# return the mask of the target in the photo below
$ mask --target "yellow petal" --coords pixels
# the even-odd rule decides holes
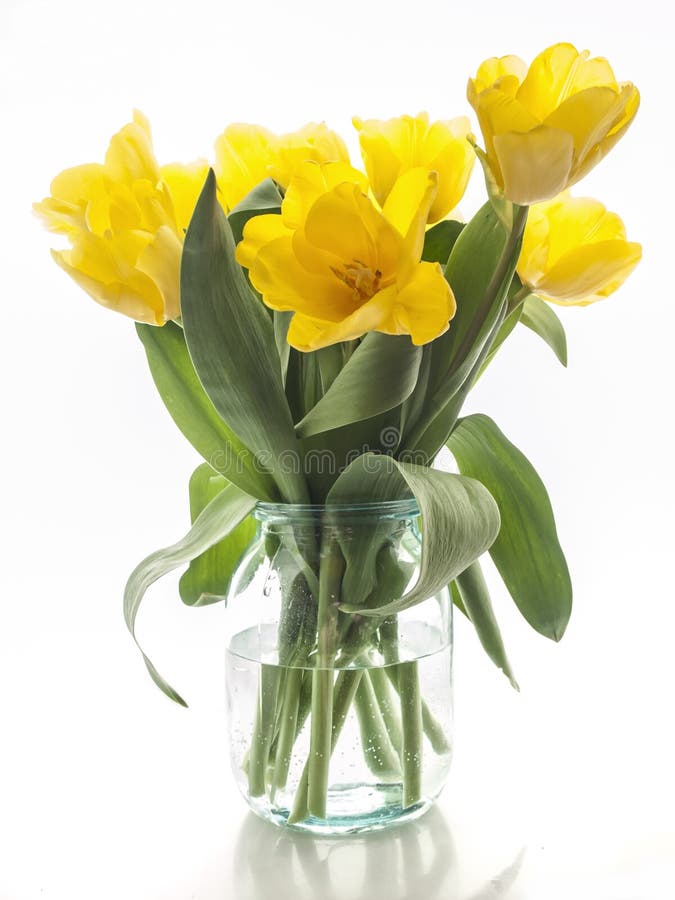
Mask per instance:
[[[525,230],[523,236],[521,251],[517,266],[517,273],[523,283],[527,285],[534,291],[539,281],[546,271],[548,266],[550,239],[549,233],[550,223],[546,208],[551,204],[542,203],[533,205],[529,208]]]
[[[359,142],[370,185],[377,201],[382,206],[401,171],[401,162],[398,148],[405,147],[410,141],[409,135],[413,127],[411,117],[403,117],[386,121],[372,120],[363,120],[358,117],[353,117],[353,125],[359,132]]]
[[[134,111],[133,121],[122,128],[111,140],[105,158],[105,175],[113,182],[130,182],[140,179],[146,179],[155,185],[159,179],[159,169],[154,155],[149,122],[139,111]]]
[[[251,269],[257,255],[263,246],[280,237],[290,236],[291,232],[284,223],[281,216],[277,214],[265,214],[248,219],[244,227],[242,241],[236,246],[235,257],[238,263],[246,268]]]
[[[86,209],[91,197],[105,193],[103,165],[97,164],[86,164],[66,169],[55,177],[50,186],[51,196],[38,203],[34,204],[33,208],[47,229],[55,233],[72,234],[85,226]]]
[[[575,157],[577,161],[582,161],[591,148],[605,138],[616,121],[623,117],[626,99],[608,87],[593,87],[571,96],[546,118],[546,125],[571,133],[575,147]]]
[[[311,208],[305,223],[305,234],[308,240],[318,248],[328,250],[346,264],[357,262],[374,271],[380,271],[385,278],[394,273],[404,240],[396,230],[361,192],[357,185],[341,184],[318,199]]]
[[[262,295],[265,303],[271,308],[281,310],[295,310],[331,321],[339,321],[353,312],[354,304],[351,289],[331,273],[324,277],[310,273],[298,261],[293,251],[292,237],[285,236],[265,244],[257,255],[249,273],[253,285]]]
[[[424,230],[431,205],[436,195],[438,184],[438,177],[435,172],[431,173],[425,168],[419,167],[409,170],[397,179],[391,190],[383,207],[383,215],[397,230],[404,238],[408,233],[414,221],[416,231],[422,230],[422,242],[424,235]]]
[[[349,165],[349,154],[343,140],[323,123],[309,123],[297,131],[279,136],[275,142],[275,154],[270,174],[285,188],[289,185],[299,166],[306,161],[321,163],[334,162],[342,162]]]
[[[447,330],[450,319],[455,315],[456,305],[454,296],[440,266],[436,263],[423,262],[418,264],[412,277],[397,295],[394,310],[394,316],[400,329],[399,333],[410,334],[412,342],[417,345],[423,345],[433,340]]]
[[[497,84],[504,78],[515,79],[516,83],[522,82],[527,73],[527,64],[520,58],[513,55],[508,55],[500,58],[493,57],[486,60],[480,65],[475,78],[472,82],[473,89],[478,93]]]
[[[556,203],[555,200],[545,212],[550,225],[548,266],[551,267],[571,249],[580,245],[611,240],[625,240],[626,236],[624,224],[618,215],[608,212],[602,202],[589,198],[574,198],[566,196]]]
[[[587,151],[584,158],[580,159],[574,170],[570,184],[576,183],[588,173],[596,164],[602,160],[623,135],[632,123],[640,104],[640,94],[633,84],[626,84],[621,87],[622,98],[625,97],[625,104],[622,114],[609,131],[605,137]]]
[[[395,288],[391,287],[378,293],[351,314],[340,321],[334,323],[298,314],[293,317],[288,332],[288,342],[297,349],[306,352],[345,341],[355,340],[367,332],[379,330],[391,315],[393,302],[396,296]]]
[[[136,269],[150,278],[155,284],[163,299],[163,316],[165,321],[176,319],[180,316],[180,267],[182,248],[182,243],[171,228],[163,226],[157,232],[153,238],[139,255],[136,265]]]
[[[79,244],[67,251],[52,251],[53,258],[63,270],[98,303],[141,322],[160,326],[166,321],[163,302],[160,292],[152,280],[142,273],[121,268],[114,261],[101,238],[93,238],[93,245]]]
[[[520,87],[517,95],[520,102],[541,122],[558,106],[573,67],[577,62],[579,54],[575,47],[568,43],[559,43],[544,50],[535,58],[529,67],[527,74]]]
[[[550,301],[564,305],[572,305],[590,301],[607,295],[619,287],[633,270],[641,258],[641,248],[639,244],[616,240],[609,240],[577,247],[573,249],[561,258],[539,282],[537,292]]]
[[[190,164],[175,163],[162,166],[160,170],[161,179],[168,187],[172,201],[175,219],[177,227],[180,231],[186,231],[193,214],[197,201],[205,182],[209,167],[207,161],[200,160]]]
[[[422,161],[428,170],[438,172],[438,189],[430,210],[428,221],[432,224],[442,219],[458,205],[466,190],[475,162],[475,153],[468,139],[470,135],[470,124],[468,118],[462,117],[450,121],[433,123],[428,131],[423,148]]]
[[[239,123],[235,123],[228,126],[217,139],[215,145],[216,160],[215,170],[219,187],[227,209],[231,209],[255,187],[268,177],[274,160],[274,145],[276,138],[271,132],[260,126]]]
[[[310,160],[300,164],[296,170],[286,192],[282,205],[282,216],[287,226],[294,229],[302,226],[313,203],[322,195],[342,183],[357,184],[362,193],[366,194],[368,190],[368,182],[366,176],[347,163],[339,162],[318,163]]]
[[[560,193],[568,185],[574,154],[573,137],[569,134],[543,125],[526,133],[507,133],[494,136],[494,145],[506,198],[517,204],[528,205],[551,198]]]

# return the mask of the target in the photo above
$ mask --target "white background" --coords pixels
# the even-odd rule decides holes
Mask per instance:
[[[144,900],[409,897],[469,898],[645,900],[675,896],[672,697],[675,618],[673,602],[673,200],[672,28],[658,2],[475,3],[431,2],[210,2],[0,0],[2,374],[2,592],[0,598],[0,886],[1,900]],[[385,117],[426,108],[434,118],[466,114],[465,81],[484,57],[515,52],[527,59],[558,39],[609,57],[619,78],[636,81],[643,94],[642,110],[627,137],[581,187],[623,215],[631,238],[644,243],[644,261],[619,294],[594,308],[562,310],[571,349],[567,372],[529,331],[517,332],[470,400],[471,409],[488,412],[535,463],[549,489],[575,583],[575,611],[563,643],[555,645],[529,631],[495,581],[496,606],[523,693],[516,695],[481,653],[471,630],[458,623],[456,664],[457,752],[453,774],[437,809],[412,829],[334,844],[289,837],[249,816],[226,767],[221,608],[182,609],[171,581],[153,591],[139,628],[160,667],[192,704],[188,712],[173,705],[154,688],[123,626],[120,591],[138,558],[181,535],[187,524],[186,481],[197,460],[160,405],[130,321],[97,307],[51,263],[48,250],[53,240],[30,215],[30,203],[47,194],[51,177],[67,165],[102,159],[109,136],[139,107],[151,118],[160,162],[209,156],[213,139],[229,121],[249,120],[285,131],[315,118],[349,134],[351,115]],[[478,172],[462,208],[467,216],[483,200]]]

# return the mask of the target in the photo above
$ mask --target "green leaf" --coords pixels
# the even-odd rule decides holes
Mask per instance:
[[[192,364],[185,341],[183,328],[171,322],[161,327],[137,323],[136,330],[144,346],[153,380],[166,407],[179,429],[211,467],[244,491],[262,500],[275,501],[279,495],[273,479],[256,465],[252,454],[222,420],[202,386]]]
[[[464,223],[453,220],[443,220],[435,225],[426,232],[422,256],[422,260],[430,262],[437,262],[443,266],[447,264],[452,249],[459,235],[464,227]]]
[[[151,585],[162,576],[179,567],[186,564],[222,539],[250,514],[256,503],[255,499],[230,484],[211,501],[197,518],[190,530],[180,541],[166,548],[157,551],[146,558],[135,568],[128,580],[124,594],[124,615],[127,626],[142,654],[146,666],[154,682],[169,698],[182,705],[187,706],[184,700],[163,678],[140,646],[135,634],[135,623],[139,607],[145,594]]]
[[[460,595],[456,579],[450,583],[450,591],[453,604],[467,619],[469,618]]]
[[[243,272],[234,257],[234,243],[230,226],[216,198],[215,175],[210,171],[186,235],[181,268],[181,307],[187,345],[200,381],[216,409],[227,425],[273,475],[283,497],[287,502],[305,502],[309,499],[306,484],[299,466],[288,464],[289,455],[299,453],[287,400],[283,390],[279,358],[276,350],[272,319],[249,287]]]
[[[343,346],[340,344],[333,344],[315,351],[319,366],[322,392],[324,394],[328,391],[343,367],[344,361]]]
[[[451,431],[464,399],[477,375],[489,349],[489,341],[499,321],[519,254],[527,210],[518,208],[512,233],[506,231],[492,205],[487,202],[462,231],[452,250],[446,269],[446,277],[452,288],[457,302],[457,310],[448,330],[433,342],[428,398],[418,424],[407,438],[406,448],[424,453],[429,460],[433,459]]]
[[[342,474],[329,493],[327,502],[340,504],[400,499],[410,492],[416,499],[422,519],[422,553],[419,578],[413,588],[401,598],[372,609],[344,606],[345,611],[359,611],[365,615],[388,615],[402,611],[440,592],[484,552],[489,548],[499,532],[500,523],[497,505],[486,488],[477,480],[366,452],[358,457]]]
[[[496,334],[489,352],[481,366],[479,377],[480,377],[492,361],[502,345],[515,328],[521,318],[522,312],[522,305],[519,305],[508,315],[501,324]]]
[[[466,615],[473,624],[484,650],[497,667],[506,675],[514,689],[520,690],[507,657],[499,627],[494,614],[487,586],[479,563],[475,562],[456,578],[455,583]]]
[[[280,214],[282,199],[276,184],[271,178],[267,178],[257,186],[230,211],[228,218],[235,243],[239,243],[241,241],[245,224],[251,217],[267,214]]]
[[[306,437],[370,418],[397,406],[409,396],[415,387],[423,348],[413,345],[408,336],[393,336],[372,332],[367,335],[337,376],[328,391],[297,425],[296,430],[300,436]]]
[[[523,302],[521,321],[526,326],[542,338],[553,351],[563,366],[567,366],[567,348],[566,335],[562,323],[550,305],[537,296],[531,295]]]
[[[224,538],[190,562],[188,569],[181,578],[179,584],[180,596],[184,603],[190,606],[203,606],[224,600],[233,573],[239,561],[252,539],[256,529],[255,519],[249,515]],[[193,524],[209,503],[228,486],[228,480],[215,473],[207,464],[202,464],[194,472],[190,479],[189,488],[191,521]]]
[[[291,348],[287,340],[287,335],[293,313],[289,311],[275,311],[273,313],[273,327],[276,347],[280,362],[282,382],[285,386],[286,382]]]
[[[492,420],[484,415],[473,415],[460,420],[447,444],[456,459],[461,472],[482,482],[496,499],[501,515],[502,524],[499,535],[490,550],[493,561],[520,611],[532,627],[545,636],[557,641],[562,637],[570,617],[572,604],[572,587],[566,561],[558,540],[552,508],[544,485],[529,461],[503,434]]]

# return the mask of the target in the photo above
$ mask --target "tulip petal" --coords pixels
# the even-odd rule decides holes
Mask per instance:
[[[479,67],[475,79],[472,79],[473,87],[477,93],[494,86],[503,79],[508,78],[514,79],[518,83],[523,81],[527,73],[527,65],[522,59],[514,55],[509,55],[498,58],[494,57],[485,60]]]
[[[292,229],[299,228],[304,222],[311,207],[318,197],[342,183],[352,183],[358,185],[362,193],[366,194],[368,190],[368,182],[366,176],[347,163],[341,162],[330,162],[322,164],[309,160],[298,166],[287,189],[282,206],[282,216],[287,226]]]
[[[587,50],[580,54],[574,46],[568,43],[560,43],[548,48],[538,55],[532,63],[526,77],[518,91],[518,98],[540,121],[544,121],[558,107],[577,92],[596,86],[605,86],[616,94],[618,88],[612,69],[604,58],[589,59]]]
[[[569,134],[543,125],[526,133],[510,133],[495,135],[494,148],[501,171],[505,196],[514,203],[528,205],[550,198],[560,193],[567,185],[573,161],[574,148],[573,137]]]
[[[548,267],[552,267],[572,248],[580,245],[615,240],[625,240],[626,236],[624,224],[618,215],[608,212],[602,202],[589,198],[574,198],[566,196],[560,201],[551,203],[545,214],[550,225]]]
[[[318,199],[311,208],[305,223],[305,234],[308,240],[317,247],[328,250],[346,264],[358,262],[374,271],[378,270],[385,274],[394,273],[403,243],[403,238],[396,230],[361,192],[357,185],[341,184]]]
[[[215,146],[216,161],[215,166],[217,181],[227,209],[231,209],[268,176],[273,159],[273,149],[275,137],[271,132],[260,126],[241,123],[233,123],[216,139]]]
[[[577,247],[572,249],[559,260],[540,281],[536,292],[546,299],[561,305],[585,304],[609,295],[623,283],[641,259],[641,244],[618,240],[609,240]]]
[[[136,109],[133,115],[133,121],[124,126],[111,140],[105,158],[105,175],[114,182],[124,182],[145,179],[155,185],[159,180],[159,169],[154,154],[149,121]]]
[[[397,294],[393,315],[399,327],[397,333],[410,334],[412,342],[417,345],[426,344],[445,332],[456,310],[456,302],[451,289],[438,263],[421,262],[416,266],[413,276]]]
[[[187,229],[196,205],[197,200],[204,185],[208,172],[209,165],[206,161],[200,160],[187,165],[177,163],[161,166],[160,171],[160,176],[162,180],[168,187],[172,201],[175,220],[178,228],[183,232]]]
[[[438,191],[430,209],[428,220],[430,224],[440,221],[458,205],[466,190],[475,162],[475,153],[469,139],[471,133],[469,120],[464,117],[452,121],[434,123],[430,129],[425,143],[423,160],[428,169],[439,173]]]
[[[382,212],[389,223],[394,226],[401,236],[405,238],[413,225],[416,234],[421,230],[421,241],[415,241],[413,246],[418,247],[417,260],[421,256],[425,228],[430,207],[437,193],[438,177],[435,172],[431,173],[425,168],[417,167],[406,172],[397,179],[384,204]]]
[[[139,255],[136,264],[137,271],[147,275],[156,286],[162,296],[164,309],[163,314],[164,320],[174,320],[180,316],[180,264],[182,248],[182,243],[173,230],[163,225],[158,230],[154,237]]]
[[[290,231],[279,214],[265,214],[250,218],[246,223],[243,230],[243,238],[236,247],[235,258],[240,265],[248,269],[252,268],[257,255],[265,245],[278,238],[292,235]]]
[[[297,131],[285,134],[276,139],[275,144],[276,151],[270,171],[270,175],[285,188],[289,185],[299,166],[306,161],[322,163],[333,162],[341,162],[349,165],[349,153],[343,140],[323,123],[309,123]]]
[[[626,101],[622,116],[612,127],[607,135],[595,146],[589,149],[585,157],[575,168],[570,184],[571,185],[579,181],[596,165],[602,160],[623,135],[632,123],[640,104],[640,94],[633,84],[622,85],[622,94],[626,92]]]
[[[363,120],[356,116],[352,119],[354,126],[359,132],[359,140],[362,156],[372,191],[379,204],[383,205],[401,171],[401,149],[410,144],[410,133],[414,126],[411,117],[403,117],[384,121],[372,119]]]
[[[370,331],[381,330],[381,326],[391,317],[392,308],[396,295],[396,290],[393,286],[378,293],[351,314],[340,321],[333,323],[311,317],[295,315],[291,321],[287,338],[290,344],[297,349],[305,352],[345,341],[355,340]]]
[[[163,325],[165,321],[163,300],[152,280],[140,272],[116,272],[113,266],[98,277],[87,272],[87,259],[82,257],[80,248],[74,246],[73,250],[61,251],[52,251],[52,256],[57,264],[83,289],[97,302],[103,306],[121,313],[137,321],[153,325]]]
[[[264,246],[257,255],[249,273],[253,285],[263,296],[266,305],[277,310],[296,310],[306,314],[337,322],[351,314],[355,304],[352,291],[341,281],[331,273],[324,277],[311,273],[301,265],[294,253],[292,239],[289,235],[272,241]]]

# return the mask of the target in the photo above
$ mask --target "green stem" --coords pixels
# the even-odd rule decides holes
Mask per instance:
[[[369,675],[387,733],[394,748],[399,753],[402,746],[402,738],[400,718],[391,689],[391,685],[383,667],[374,667],[369,670]]]
[[[331,753],[335,748],[349,709],[352,704],[364,670],[354,669],[340,671],[335,683],[334,698],[332,721]],[[292,811],[288,819],[288,824],[293,824],[305,820],[310,813],[308,802],[310,759],[306,763],[296,792]]]
[[[275,748],[274,766],[270,799],[273,801],[277,791],[285,787],[287,780],[293,746],[295,742],[303,673],[303,668],[288,668],[284,686],[278,735]]]
[[[372,671],[365,669],[355,697],[355,708],[359,725],[364,756],[370,770],[383,781],[392,783],[401,780],[401,768],[399,759],[383,716],[378,698],[371,679]],[[385,689],[387,684],[385,679]]]
[[[410,450],[426,449],[423,440],[437,418],[442,415],[455,394],[462,386],[465,378],[458,384],[452,394],[448,395],[447,382],[451,381],[468,361],[475,343],[482,331],[507,278],[511,281],[517,260],[513,258],[521,240],[527,219],[528,206],[515,206],[512,227],[486,290],[481,304],[473,317],[456,353],[453,353],[449,369],[434,387],[435,391],[426,406],[424,414],[406,439],[405,449]],[[431,460],[436,454],[438,448],[428,454]],[[473,368],[469,364],[469,372]]]
[[[508,316],[524,303],[524,302],[532,293],[531,289],[527,285],[523,285],[509,300],[507,307],[506,315]]]
[[[401,703],[402,737],[403,795],[402,804],[405,809],[421,800],[422,788],[422,710],[418,666],[416,661],[396,664],[397,674]]]
[[[325,523],[319,574],[319,591],[317,615],[317,651],[315,668],[312,674],[312,693],[310,747],[308,779],[308,807],[311,814],[322,819],[326,817],[326,809],[331,745],[334,679],[334,661],[336,649],[338,606],[340,601],[340,587],[345,564],[330,525]]]
[[[448,754],[452,749],[442,725],[440,724],[431,711],[426,701],[422,698],[421,702],[422,714],[422,723],[423,731],[429,741],[434,752],[440,755]],[[397,675],[397,666],[386,666],[386,672],[393,687],[399,694],[399,687]]]
[[[256,718],[248,760],[248,769],[249,791],[252,797],[261,796],[266,792],[266,774],[270,748],[274,729],[280,671],[279,667],[263,664],[261,668],[256,711]]]

